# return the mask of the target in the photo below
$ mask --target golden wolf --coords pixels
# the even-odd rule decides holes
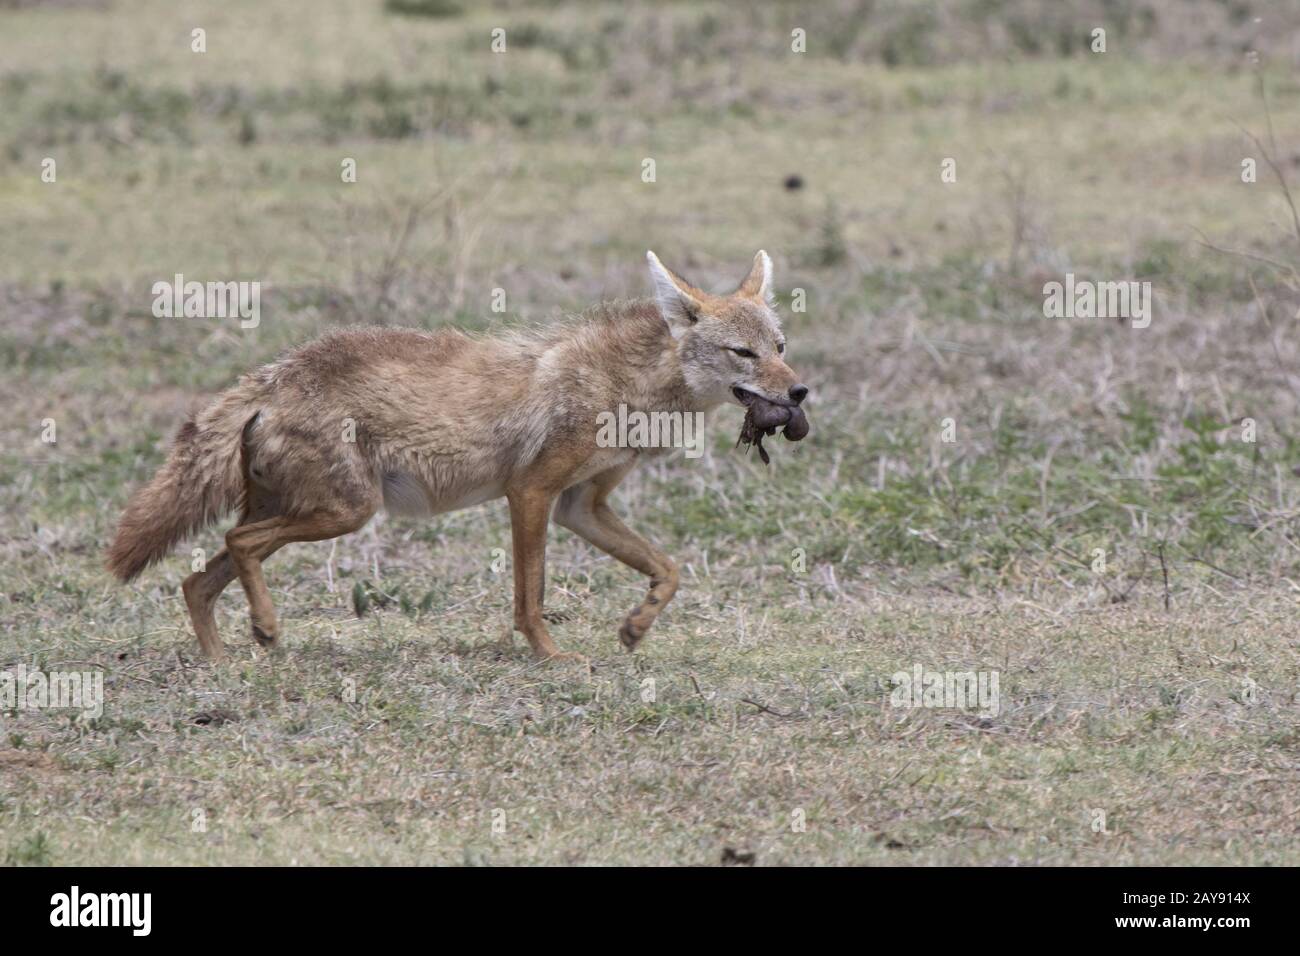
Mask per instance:
[[[330,539],[359,529],[380,509],[442,513],[504,496],[508,502],[513,541],[514,628],[522,632],[539,658],[578,657],[559,653],[542,619],[545,545],[550,518],[651,579],[648,595],[624,620],[618,636],[629,651],[638,644],[678,588],[678,568],[666,554],[626,526],[606,502],[614,487],[653,449],[600,446],[595,419],[620,405],[649,412],[706,412],[728,401],[748,406],[757,397],[793,410],[808,392],[784,359],[785,339],[771,301],[771,259],[761,250],[737,291],[725,297],[706,293],[663,266],[653,252],[647,254],[656,296],[649,300],[609,304],[542,331],[478,338],[450,328],[434,332],[366,327],[331,333],[245,376],[179,429],[165,465],[130,499],[108,552],[107,567],[125,582],[165,555],[176,542],[239,508],[239,521],[225,536],[226,548],[182,583],[184,596],[203,654],[217,661],[224,653],[214,614],[215,599],[238,576],[249,602],[253,638],[264,647],[274,647],[281,633],[261,563],[286,543]]]

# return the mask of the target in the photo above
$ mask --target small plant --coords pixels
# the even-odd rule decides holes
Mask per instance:
[[[391,14],[414,17],[437,18],[446,18],[460,16],[463,12],[463,7],[454,0],[385,0],[384,7],[385,11]]]
[[[833,203],[827,202],[825,215],[822,220],[818,241],[813,251],[813,263],[824,268],[841,264],[847,257],[847,246],[844,238],[842,224],[837,210]]]
[[[417,602],[398,588],[387,591],[368,581],[359,581],[354,584],[351,594],[353,609],[357,617],[363,617],[372,609],[383,609],[395,604],[402,613],[413,619],[418,619],[432,608],[437,595],[431,590],[427,592]]]
[[[241,146],[246,146],[251,145],[257,141],[257,129],[252,114],[248,112],[243,112],[240,116],[239,128],[237,135],[237,140]]]
[[[52,848],[47,835],[44,831],[39,831],[20,840],[5,853],[5,865],[16,866],[48,866],[52,861]]]

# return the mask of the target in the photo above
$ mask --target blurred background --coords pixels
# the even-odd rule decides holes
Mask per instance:
[[[327,711],[341,657],[404,662],[378,685],[409,688],[377,752],[403,765],[443,759],[419,714],[484,705],[482,723],[513,733],[521,700],[546,746],[564,750],[569,708],[607,716],[586,746],[632,761],[615,726],[664,723],[671,746],[730,754],[732,784],[701,783],[675,823],[608,800],[604,843],[552,819],[508,859],[602,859],[600,845],[631,859],[714,859],[718,815],[783,859],[1136,861],[1278,859],[1296,820],[1282,790],[1241,790],[1217,769],[1294,781],[1295,612],[1300,224],[1290,191],[1300,172],[1300,3],[1253,0],[872,0],[730,4],[434,0],[0,0],[0,518],[0,658],[131,657],[155,685],[122,683],[140,726],[185,718],[195,691],[174,672],[177,647],[193,656],[176,588],[190,561],[183,553],[132,591],[109,588],[97,557],[127,492],[151,473],[182,416],[248,368],[327,329],[352,323],[493,329],[648,293],[645,250],[709,290],[733,289],[759,247],[772,253],[792,364],[812,388],[810,441],[775,445],[771,469],[731,447],[740,422],[720,413],[705,460],[660,462],[621,489],[624,513],[689,569],[681,594],[648,644],[669,696],[650,708],[523,686],[526,662],[484,650],[508,618],[509,584],[489,567],[492,547],[510,548],[504,506],[413,522],[384,520],[337,545],[301,545],[268,568],[297,659],[298,701],[264,678],[214,691],[285,747],[329,721],[373,725]],[[872,704],[888,674],[916,660],[1004,668],[1001,771],[956,770],[946,790],[908,772],[897,794],[857,793],[855,781],[918,760],[938,774],[983,744],[937,721],[906,741]],[[240,794],[269,782],[253,770],[220,779],[244,826],[222,860],[353,859],[331,842],[338,827],[387,862],[462,852],[460,837],[401,801],[383,820],[304,814],[304,832],[271,850],[248,837],[267,811]],[[616,621],[642,585],[567,536],[558,536],[550,561],[558,643],[597,657],[614,655]],[[152,284],[179,273],[192,280],[262,282],[262,322],[154,317]],[[1152,323],[1043,316],[1044,284],[1065,277],[1152,283]],[[94,845],[68,820],[14,836],[18,860],[58,858],[60,846],[162,859],[210,857],[107,827]],[[26,730],[65,769],[131,758],[132,734],[95,741],[53,724]],[[790,847],[762,835],[796,798],[823,807],[822,835]],[[1097,846],[1073,807],[1124,805],[1132,841]],[[764,742],[731,737],[746,692],[814,723],[767,719]],[[767,781],[761,772],[795,736],[817,782]],[[223,758],[191,741],[147,767]],[[241,602],[227,598],[221,627],[247,644]],[[553,782],[580,809],[602,781]],[[1010,797],[993,779],[1026,779],[1031,798]],[[654,786],[685,771],[660,752]],[[836,749],[843,740],[872,740],[872,759]],[[1247,719],[1242,680],[1264,687]],[[1181,811],[1158,812],[1172,786]],[[637,672],[620,656],[604,675]]]

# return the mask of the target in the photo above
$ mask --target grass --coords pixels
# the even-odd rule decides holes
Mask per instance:
[[[107,702],[97,720],[58,710],[0,713],[0,861],[20,865],[91,863],[684,863],[1079,864],[1295,864],[1297,513],[1297,300],[1285,273],[1196,241],[1295,262],[1288,212],[1261,159],[1258,184],[1239,179],[1266,116],[1233,45],[1257,41],[1275,130],[1295,129],[1300,105],[1272,9],[1201,2],[1199,32],[1180,28],[1182,4],[1151,3],[1127,20],[1102,2],[1086,18],[1113,24],[1106,55],[1088,55],[1053,4],[879,4],[873,12],[762,2],[741,18],[714,4],[621,9],[609,4],[304,3],[262,4],[20,7],[0,10],[0,198],[9,225],[0,240],[0,478],[0,668],[103,669]],[[735,282],[758,246],[773,252],[793,363],[813,388],[809,441],[775,445],[770,469],[732,447],[739,421],[725,410],[709,423],[707,456],[652,465],[619,490],[620,510],[683,564],[684,588],[636,656],[619,653],[614,631],[644,583],[557,528],[549,551],[548,606],[557,643],[591,656],[596,669],[538,665],[501,639],[509,618],[508,519],[500,503],[423,522],[384,518],[341,542],[287,548],[267,568],[289,646],[279,659],[254,651],[237,586],[218,607],[233,662],[215,669],[199,662],[177,590],[196,548],[215,549],[221,529],[202,534],[128,590],[108,581],[99,558],[126,495],[158,466],[166,440],[188,408],[288,346],[347,322],[490,328],[645,292],[645,248],[712,288]],[[1099,319],[1044,319],[1041,287],[1069,270],[1082,278],[1151,280],[1156,306],[1150,329]],[[150,285],[173,276],[262,281],[262,325],[153,318]],[[1000,713],[891,707],[892,676],[914,667],[1000,674]],[[1283,137],[1275,149],[1288,176],[1300,145]],[[808,54],[787,52],[796,25],[808,30]],[[208,54],[188,51],[194,26],[208,30]],[[942,158],[957,158],[958,182],[940,183]],[[490,312],[494,288],[507,290],[508,315]],[[57,159],[57,183],[40,181],[43,157]],[[642,158],[656,158],[657,182],[640,181]],[[496,26],[508,31],[505,55],[488,47]]]
[[[50,862],[231,863],[718,862],[727,847],[767,862],[1177,863],[1294,861],[1294,841],[1275,824],[1293,809],[1289,775],[1295,739],[1294,704],[1284,687],[1269,687],[1254,704],[1239,703],[1243,675],[1272,672],[1275,635],[1294,610],[1285,601],[1244,616],[1216,605],[1175,616],[1129,609],[1075,621],[1029,607],[899,599],[807,601],[796,613],[745,608],[731,598],[735,573],[697,581],[651,648],[636,658],[611,654],[607,625],[630,597],[616,575],[575,573],[567,563],[562,583],[566,643],[596,657],[595,676],[529,664],[518,652],[500,654],[480,617],[434,614],[420,622],[387,611],[357,622],[343,605],[304,585],[279,595],[296,626],[289,656],[274,664],[246,659],[218,671],[178,658],[170,639],[123,633],[79,645],[106,665],[112,710],[92,729],[50,723],[37,733],[63,738],[44,750],[36,739],[15,751],[31,758],[8,773],[13,854],[31,857],[39,844]],[[896,711],[885,703],[889,674],[915,659],[946,667],[997,666],[1004,676],[1002,715],[991,722],[935,711]],[[451,588],[453,599],[474,600],[478,582]],[[1108,835],[1090,829],[1094,809],[1106,812]],[[492,597],[477,605],[503,615],[505,600]],[[800,810],[808,824],[802,833],[791,826]],[[1214,805],[1218,814],[1182,812]],[[193,831],[196,810],[207,830]]]

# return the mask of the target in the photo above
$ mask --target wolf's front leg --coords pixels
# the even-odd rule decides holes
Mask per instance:
[[[650,577],[650,588],[645,600],[629,613],[619,630],[619,641],[630,651],[637,646],[677,590],[680,572],[672,559],[634,531],[627,527],[605,502],[605,497],[623,474],[619,473],[604,481],[601,475],[594,481],[570,488],[563,494],[555,516],[557,522],[621,562]]]
[[[542,491],[522,490],[507,494],[511,519],[514,573],[514,627],[525,635],[534,653],[542,659],[583,659],[581,655],[561,653],[551,639],[542,616],[546,537],[553,496]]]

